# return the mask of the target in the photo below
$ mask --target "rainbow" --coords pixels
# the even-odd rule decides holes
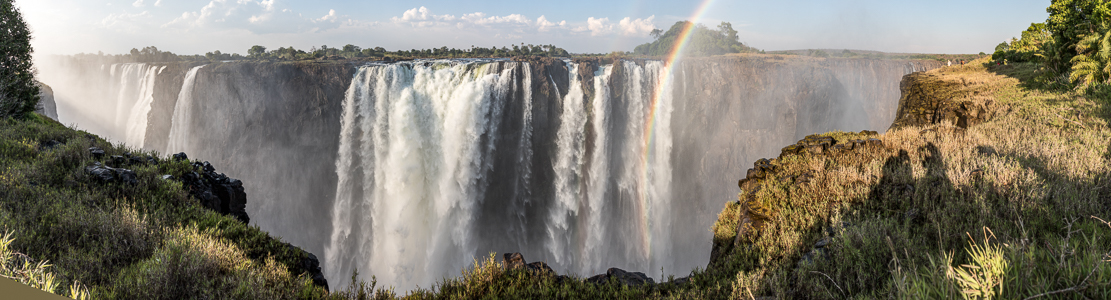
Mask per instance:
[[[687,24],[681,31],[677,38],[677,42],[672,47],[664,61],[664,69],[660,76],[651,99],[644,134],[645,139],[643,153],[641,157],[643,174],[642,179],[642,187],[640,193],[641,214],[644,221],[643,225],[645,229],[643,239],[646,251],[650,251],[651,237],[648,226],[649,219],[647,207],[647,202],[649,159],[653,145],[658,105],[665,92],[665,87],[671,79],[674,69],[681,57],[681,54],[689,43],[691,36],[700,19],[715,0],[703,0],[690,17]]]

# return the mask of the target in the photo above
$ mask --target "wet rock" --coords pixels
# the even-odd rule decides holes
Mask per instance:
[[[87,149],[93,156],[93,157],[98,159],[103,157],[105,155],[105,151],[104,150],[97,147],[91,147]]]
[[[163,180],[173,180],[177,179],[172,175],[168,175],[162,175],[161,178]]]
[[[85,172],[98,180],[98,181],[106,183],[115,183],[120,182],[130,184],[137,184],[137,177],[135,172],[127,169],[107,167],[99,163],[93,164],[95,165],[85,167]]]
[[[188,161],[188,156],[183,152],[179,152],[181,153],[174,154],[172,157],[172,158],[175,162],[178,161]]]
[[[526,263],[521,253],[507,253],[503,255],[503,263],[507,269],[513,269],[525,267]]]
[[[602,284],[607,283],[611,278],[616,280],[618,283],[626,285],[637,286],[648,284],[655,284],[654,280],[641,272],[630,272],[617,268],[609,268],[606,273],[593,276],[586,280],[587,283]]]
[[[865,141],[865,143],[869,146],[875,147],[882,146],[883,144],[881,140],[874,138],[870,138]]]

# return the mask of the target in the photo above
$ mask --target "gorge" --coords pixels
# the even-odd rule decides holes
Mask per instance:
[[[736,184],[753,160],[778,154],[779,148],[812,133],[831,131],[885,130],[894,120],[900,94],[899,83],[905,74],[941,67],[937,61],[846,59],[767,55],[742,55],[684,59],[670,68],[659,61],[596,59],[490,59],[422,60],[388,63],[330,61],[294,62],[116,63],[61,56],[39,62],[41,80],[52,87],[60,120],[134,147],[166,153],[186,152],[191,157],[216,163],[229,176],[242,179],[248,196],[247,209],[253,224],[319,256],[332,286],[346,285],[352,271],[402,289],[431,285],[492,252],[521,252],[531,259],[545,261],[558,272],[588,276],[614,267],[645,272],[658,279],[670,275],[682,276],[709,261],[711,238],[710,227],[724,202],[736,200]]]

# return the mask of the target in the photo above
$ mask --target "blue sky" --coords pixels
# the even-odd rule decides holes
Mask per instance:
[[[695,1],[504,1],[434,1],[148,0],[97,1],[81,0],[15,0],[34,33],[36,54],[109,53],[124,53],[133,48],[153,46],[180,54],[201,54],[214,50],[243,54],[251,45],[262,45],[272,49],[288,45],[303,49],[323,45],[334,47],[350,44],[366,47],[380,46],[390,50],[441,47],[458,48],[504,46],[515,44],[554,44],[575,53],[595,53],[632,49],[635,45],[652,40],[647,33],[656,27],[665,30],[677,21],[688,19],[700,3]],[[989,52],[1000,42],[1019,35],[1031,22],[1044,22],[1049,0],[966,1],[879,1],[859,0],[811,1],[798,0],[774,1],[714,0],[700,22],[712,27],[726,20],[738,30],[741,41],[760,49],[773,50],[816,48],[877,50],[891,52],[935,53],[968,53]]]

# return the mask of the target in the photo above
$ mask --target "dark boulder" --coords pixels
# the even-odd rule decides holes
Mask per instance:
[[[503,263],[506,269],[513,269],[525,267],[526,263],[521,253],[505,253],[503,256]]]
[[[611,278],[616,280],[617,282],[625,285],[636,286],[647,284],[656,284],[652,278],[641,272],[630,272],[617,268],[609,268],[606,273],[593,276],[586,280],[587,283],[602,284],[607,283]]]
[[[121,182],[129,184],[138,184],[136,172],[131,170],[120,168],[115,168],[104,166],[98,162],[91,166],[85,167],[85,172],[95,178],[100,182],[109,183]]]
[[[183,152],[179,152],[181,153],[174,154],[172,157],[173,161],[188,161],[188,156]]]
[[[88,148],[88,150],[93,156],[93,157],[98,159],[103,157],[106,153],[104,150],[97,147],[92,147]]]
[[[206,161],[193,163],[194,171],[182,175],[180,179],[184,187],[202,206],[222,214],[232,216],[245,223],[249,223],[249,217],[245,210],[246,206],[246,196],[242,181],[215,172],[215,167]],[[175,161],[187,160],[187,156],[183,152],[173,155]]]

